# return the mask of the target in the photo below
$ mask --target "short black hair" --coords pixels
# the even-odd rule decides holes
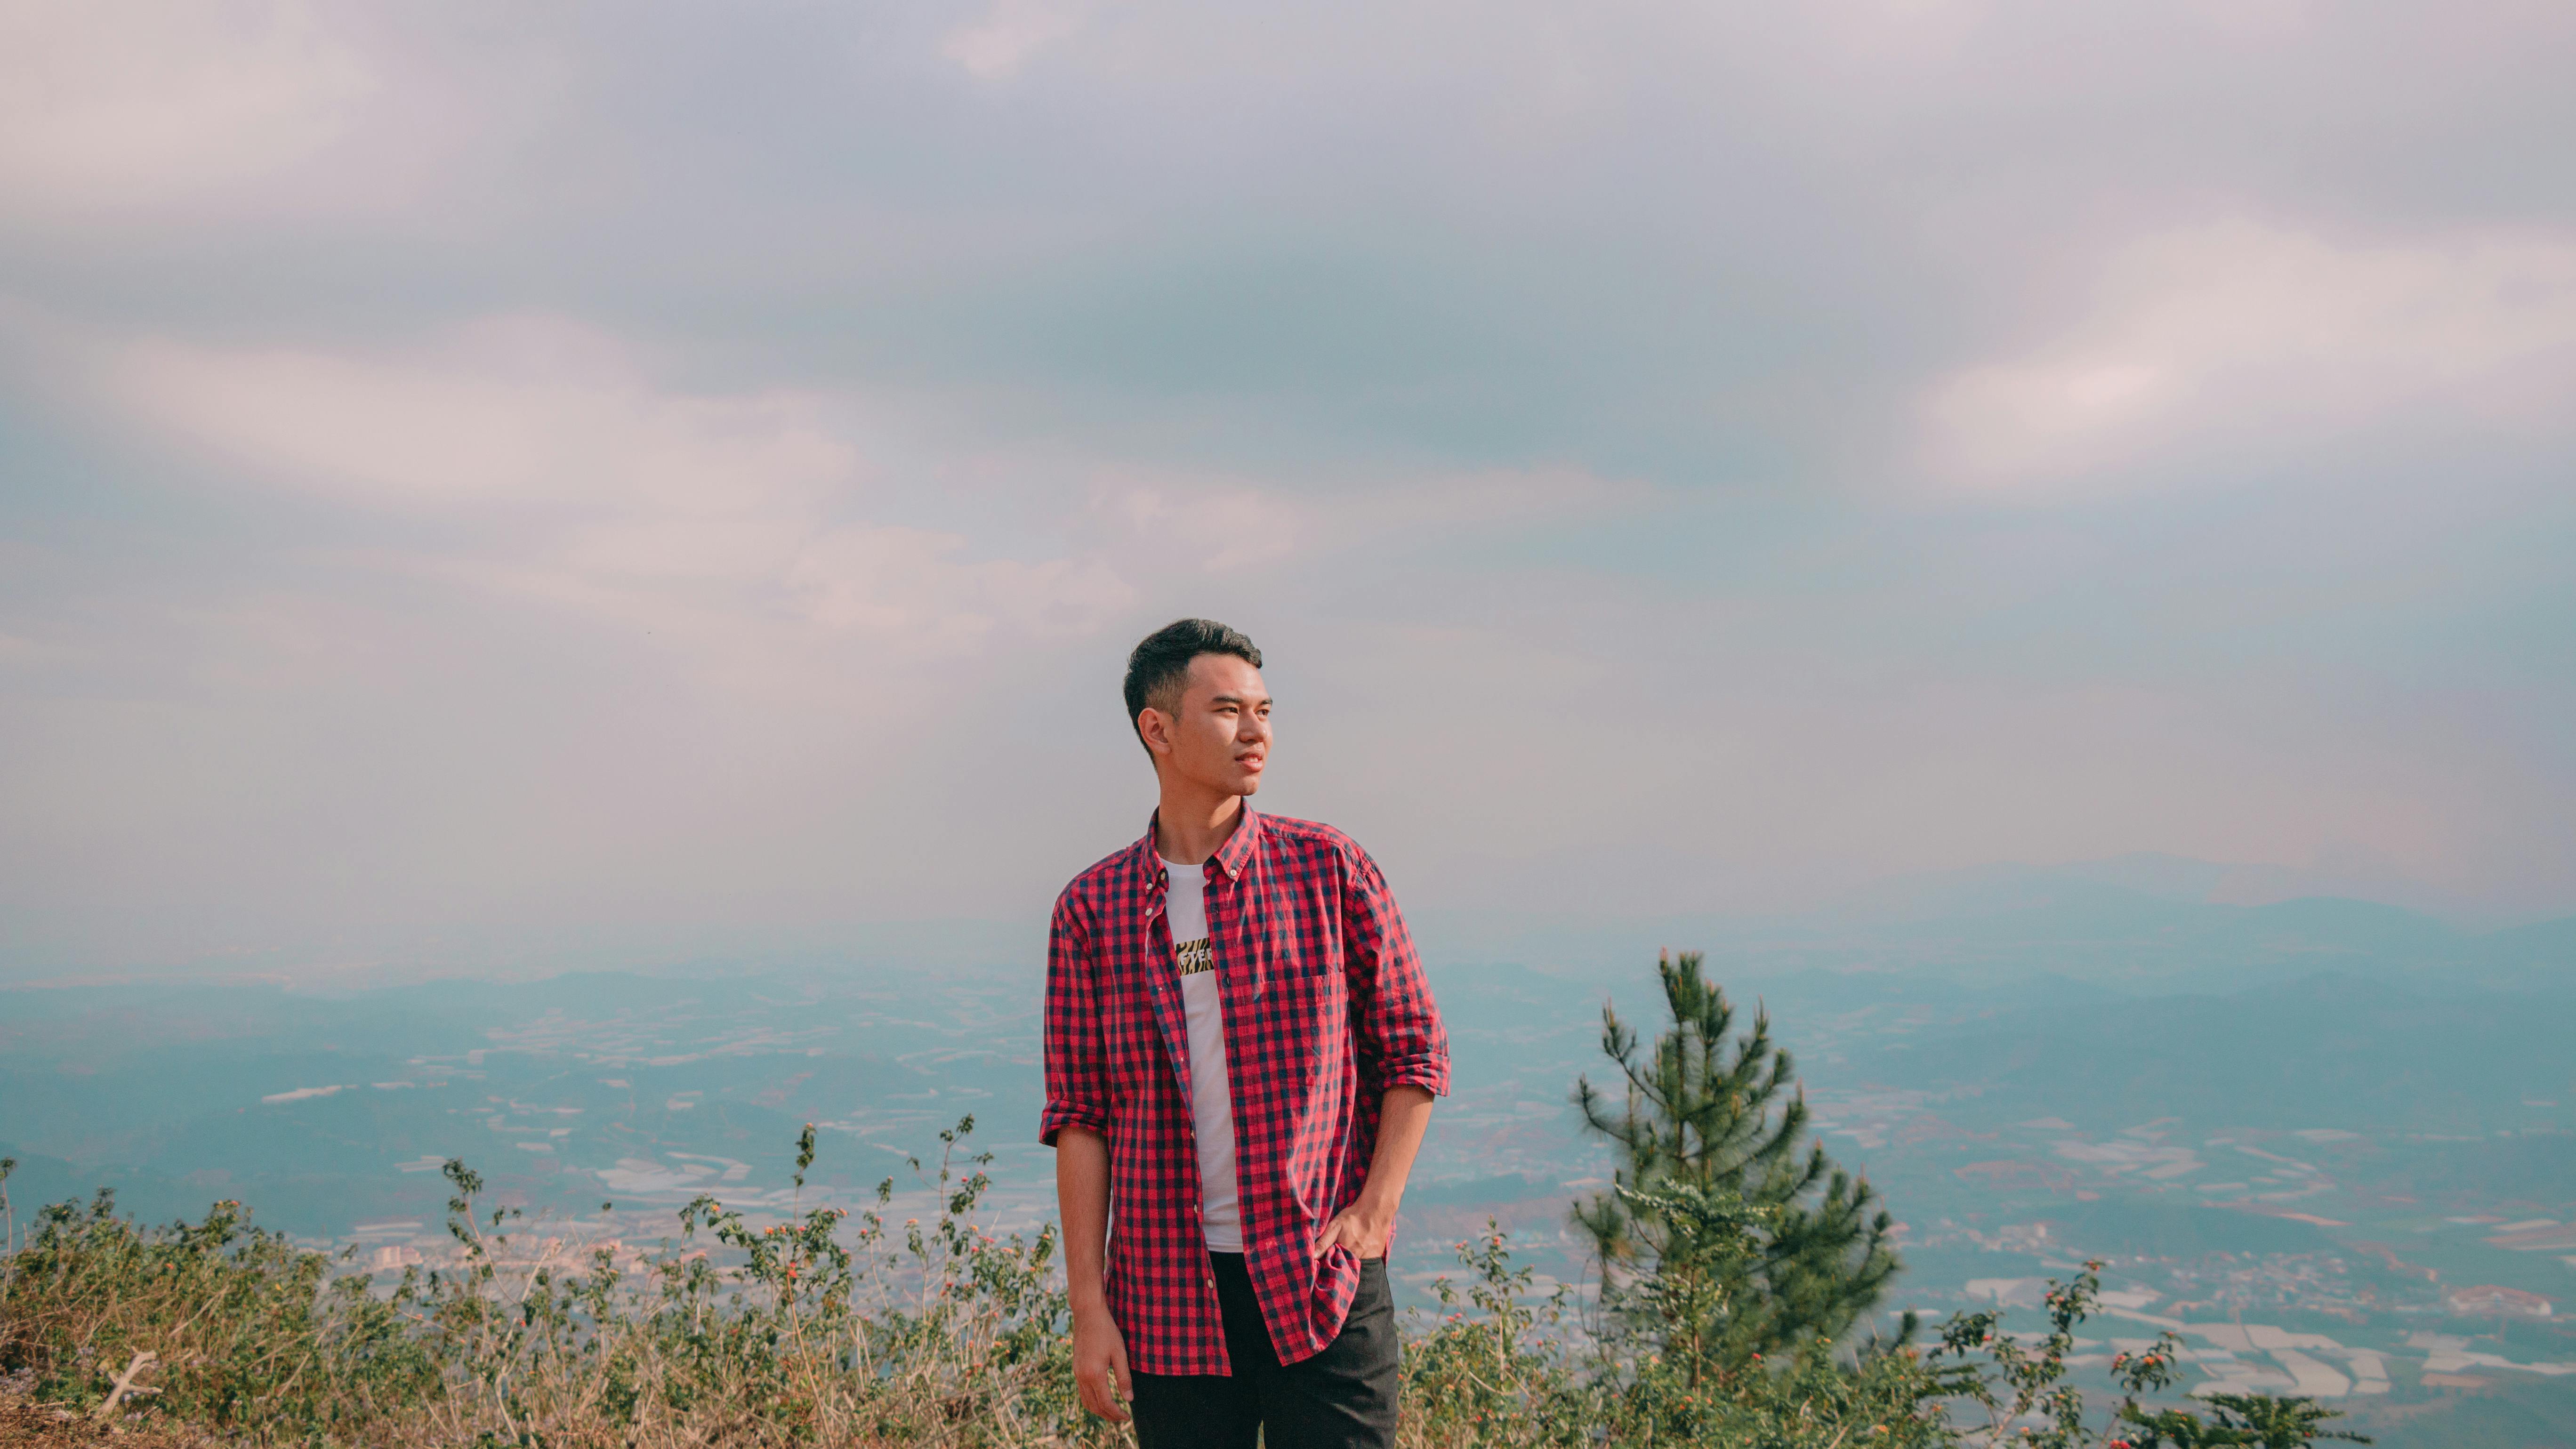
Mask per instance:
[[[1155,631],[1138,644],[1130,655],[1124,682],[1124,696],[1131,728],[1144,708],[1151,707],[1175,715],[1192,660],[1210,654],[1238,657],[1256,668],[1262,667],[1262,653],[1244,633],[1216,621],[1202,618],[1182,618]]]

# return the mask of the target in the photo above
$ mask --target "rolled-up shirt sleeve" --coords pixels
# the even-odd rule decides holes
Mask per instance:
[[[1364,1087],[1380,1095],[1394,1086],[1415,1085],[1437,1096],[1449,1093],[1450,1063],[1445,1031],[1412,940],[1392,894],[1374,862],[1365,853],[1352,848],[1344,902],[1345,959],[1357,1068]]]
[[[1058,902],[1051,922],[1044,1013],[1044,1070],[1046,1098],[1041,1120],[1040,1142],[1053,1147],[1061,1129],[1070,1126],[1107,1137],[1110,1121],[1109,1080],[1097,979],[1098,965],[1080,907],[1069,890]]]

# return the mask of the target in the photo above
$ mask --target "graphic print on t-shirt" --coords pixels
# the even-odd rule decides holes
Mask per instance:
[[[1236,1175],[1235,1144],[1220,991],[1205,903],[1205,866],[1165,862],[1167,915],[1186,1018],[1188,1069],[1193,1123],[1201,1185],[1201,1225],[1208,1249],[1219,1252],[1242,1252]]]

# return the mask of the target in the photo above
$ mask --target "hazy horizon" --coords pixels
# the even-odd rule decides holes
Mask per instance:
[[[2337,892],[2324,873],[2145,854],[2050,866],[2013,862],[1877,879],[1851,891],[1779,911],[1586,913],[1579,908],[1408,912],[1419,949],[1434,967],[1451,972],[1504,964],[1604,985],[1634,984],[1663,950],[1707,951],[1721,980],[1777,980],[1811,971],[1945,975],[1941,953],[1970,935],[1986,950],[2022,934],[2072,955],[2056,967],[2026,963],[2003,974],[2099,980],[2084,956],[2139,930],[2137,911],[2165,911],[2148,931],[2225,931],[2230,918],[2279,934],[2266,949],[2295,956],[2320,911],[2345,916],[2335,937],[2369,936],[2383,957],[2368,964],[2405,976],[2429,964],[2420,953],[2517,941],[2535,929],[2576,939],[2576,916],[2449,914],[2412,902]],[[488,941],[457,951],[378,955],[268,953],[132,964],[122,969],[54,972],[0,964],[0,990],[98,985],[272,985],[300,991],[365,992],[433,982],[533,983],[578,974],[680,980],[867,981],[931,969],[1036,973],[1044,962],[1046,902],[1010,916],[884,919],[792,940],[750,933],[697,950]],[[2206,991],[2230,986],[2200,969],[2127,980],[2123,989]],[[1863,941],[1895,954],[1866,960],[1832,957]],[[2507,956],[2548,959],[2546,942]],[[2320,960],[2306,969],[2334,973],[2352,963]]]
[[[1964,0],[1797,9],[1102,6],[1076,1],[576,13],[244,3],[0,9],[0,979],[409,962],[441,973],[840,949],[940,922],[1032,920],[1073,871],[1138,834],[1152,796],[1116,696],[1126,648],[1175,615],[1223,617],[1269,651],[1281,740],[1261,806],[1350,829],[1425,919],[1771,917],[1923,874],[2156,854],[2239,865],[2242,890],[2379,899],[2487,925],[2576,914],[2576,169],[2576,11],[2506,4],[2362,13],[2281,0],[2124,12]]]

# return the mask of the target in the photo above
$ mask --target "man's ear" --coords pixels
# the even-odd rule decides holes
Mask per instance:
[[[1169,756],[1175,746],[1170,733],[1170,720],[1158,710],[1149,706],[1139,712],[1136,722],[1137,731],[1150,753],[1159,758]]]

